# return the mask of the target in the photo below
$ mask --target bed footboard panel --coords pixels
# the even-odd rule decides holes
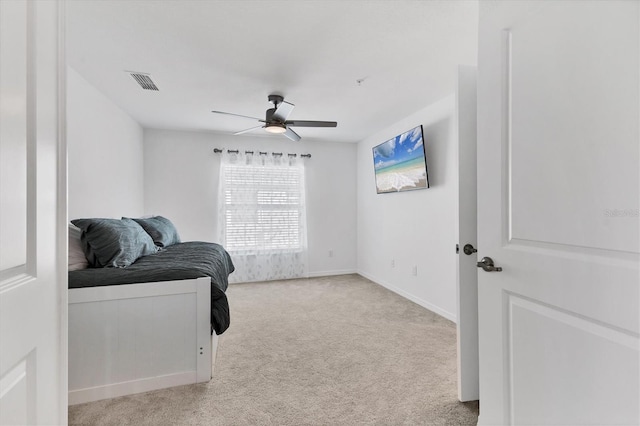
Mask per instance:
[[[216,340],[212,340],[210,332],[210,278],[124,285],[93,287],[69,290],[69,401],[70,405],[174,386],[211,380],[212,356]]]

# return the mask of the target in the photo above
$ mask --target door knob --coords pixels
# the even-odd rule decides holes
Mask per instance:
[[[482,261],[477,262],[477,267],[481,268],[485,271],[490,272],[500,272],[502,271],[502,267],[495,267],[494,264],[493,260],[489,257],[484,257],[480,260]]]
[[[474,248],[473,245],[469,244],[466,244],[463,248],[463,250],[466,255],[470,255],[477,252],[477,249]]]

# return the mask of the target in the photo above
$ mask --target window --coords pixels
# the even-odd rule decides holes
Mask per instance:
[[[283,250],[301,250],[303,246],[301,223],[303,211],[304,192],[304,168],[285,165],[277,165],[229,164],[224,167],[223,179],[224,195],[224,210],[225,248],[231,252]]]

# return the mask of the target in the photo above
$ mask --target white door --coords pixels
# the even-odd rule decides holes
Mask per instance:
[[[476,67],[461,65],[458,69],[456,99],[458,156],[458,243],[457,274],[457,346],[458,398],[462,401],[471,401],[479,399],[478,344],[478,312],[477,281],[478,275],[476,266],[477,256],[475,252],[477,245],[476,160],[477,132],[476,107],[477,103],[476,92]]]
[[[0,408],[0,425],[32,424],[60,424],[66,422],[66,269],[64,259],[66,252],[66,186],[65,155],[62,131],[64,89],[59,71],[65,65],[59,60],[60,4],[54,1],[29,1],[1,0],[0,5]]]
[[[504,1],[480,3],[478,74],[478,258],[491,257],[501,272],[479,271],[480,424],[533,424],[580,425],[639,424],[639,158],[639,59],[640,1]]]

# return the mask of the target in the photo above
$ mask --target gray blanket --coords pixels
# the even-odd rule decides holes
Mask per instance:
[[[157,253],[142,257],[126,268],[92,268],[69,272],[69,288],[76,288],[176,280],[197,278],[206,276],[211,277],[211,325],[216,334],[221,334],[229,327],[230,319],[228,302],[225,293],[228,286],[228,275],[234,271],[234,266],[229,255],[223,247],[215,243],[199,242],[186,242],[170,246]]]

